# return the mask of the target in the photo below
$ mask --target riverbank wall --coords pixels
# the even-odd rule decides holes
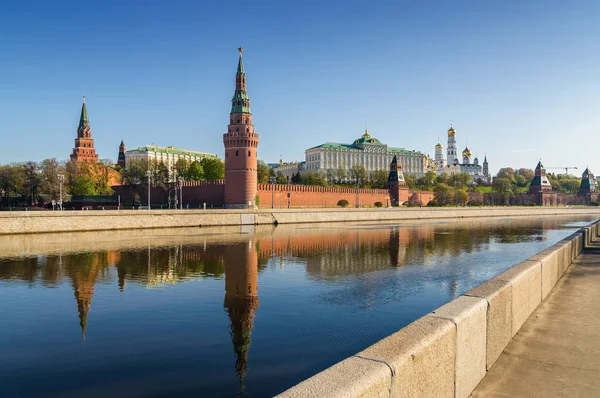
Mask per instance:
[[[346,209],[337,208],[323,209],[272,209],[250,210],[122,210],[92,211],[61,211],[0,212],[0,234],[14,234],[116,230],[158,228],[257,225],[279,224],[349,222],[367,221],[371,222],[455,218],[490,217],[549,216],[560,215],[600,215],[600,209],[595,207],[574,208],[528,207],[487,207],[485,208],[418,208]]]
[[[530,315],[547,296],[572,262],[592,240],[599,238],[600,221],[596,221],[538,254],[515,266],[401,329],[397,332],[351,357],[340,362],[282,393],[278,397],[437,397],[468,397],[490,369]]]

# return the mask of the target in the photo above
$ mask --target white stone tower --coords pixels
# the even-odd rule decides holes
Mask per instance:
[[[447,164],[454,164],[456,159],[458,159],[457,155],[457,151],[455,135],[456,133],[452,125],[452,123],[450,127],[448,130],[448,136],[447,159]]]
[[[445,162],[443,154],[443,147],[439,141],[435,147],[435,156],[434,161],[435,159],[436,167],[439,169],[444,167],[445,166]]]

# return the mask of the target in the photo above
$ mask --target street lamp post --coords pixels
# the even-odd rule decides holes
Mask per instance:
[[[148,210],[152,209],[151,208],[151,204],[150,206],[151,200],[151,178],[152,174],[150,170],[149,169],[146,173],[146,174],[148,181]]]
[[[290,194],[290,181],[288,176],[287,185],[287,207],[289,210],[290,206],[290,199],[291,201]]]
[[[420,206],[422,209],[422,194],[423,186],[420,186],[419,196],[420,202]]]
[[[274,209],[274,188],[276,180],[276,178],[274,177],[270,177],[270,182],[272,186],[272,209]]]
[[[64,180],[64,176],[61,172],[61,174],[58,174],[59,188],[59,200],[58,202],[59,208],[62,212],[63,208],[63,204],[62,197],[63,199],[62,190]]]

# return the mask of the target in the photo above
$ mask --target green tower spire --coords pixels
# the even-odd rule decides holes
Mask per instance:
[[[232,101],[232,106],[230,114],[251,114],[250,107],[250,100],[246,91],[246,77],[243,64],[242,55],[244,48],[240,47],[238,48],[239,54],[239,59],[236,76],[236,87]]]
[[[86,105],[85,100],[85,96],[83,96],[83,101],[80,118],[79,125],[78,127],[80,128],[84,128],[86,123],[86,121],[89,126],[89,122],[88,118]]]

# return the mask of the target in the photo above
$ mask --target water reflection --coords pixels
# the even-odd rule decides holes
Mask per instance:
[[[509,221],[471,220],[467,222],[436,222],[405,224],[349,224],[341,227],[307,226],[257,228],[253,234],[245,234],[190,230],[132,233],[110,232],[110,238],[102,233],[88,234],[66,234],[61,237],[0,237],[0,247],[6,248],[0,255],[0,287],[22,283],[31,288],[38,286],[56,288],[67,283],[72,286],[81,333],[84,339],[89,328],[88,320],[93,314],[94,293],[98,284],[104,284],[125,296],[131,288],[160,288],[194,280],[224,280],[223,307],[227,314],[232,348],[235,360],[234,368],[240,395],[246,394],[246,383],[255,317],[259,304],[258,287],[259,275],[277,264],[281,267],[289,263],[303,265],[304,277],[313,282],[339,287],[346,290],[325,290],[316,297],[329,305],[373,308],[387,303],[383,296],[392,301],[414,294],[409,275],[402,274],[401,284],[396,279],[398,270],[410,266],[418,267],[418,273],[443,261],[457,262],[467,253],[488,252],[496,245],[535,242],[547,240],[547,231],[560,229],[566,219],[550,218]],[[436,271],[434,277],[439,278],[449,288],[448,297],[455,297],[468,285],[483,277],[480,269],[450,266]],[[95,248],[94,252],[82,252],[79,245]],[[276,283],[290,284],[292,280],[280,278]],[[271,324],[262,324],[263,329],[271,328]],[[274,366],[267,362],[257,366]],[[297,321],[310,323],[310,318]],[[349,277],[361,277],[359,282]]]

